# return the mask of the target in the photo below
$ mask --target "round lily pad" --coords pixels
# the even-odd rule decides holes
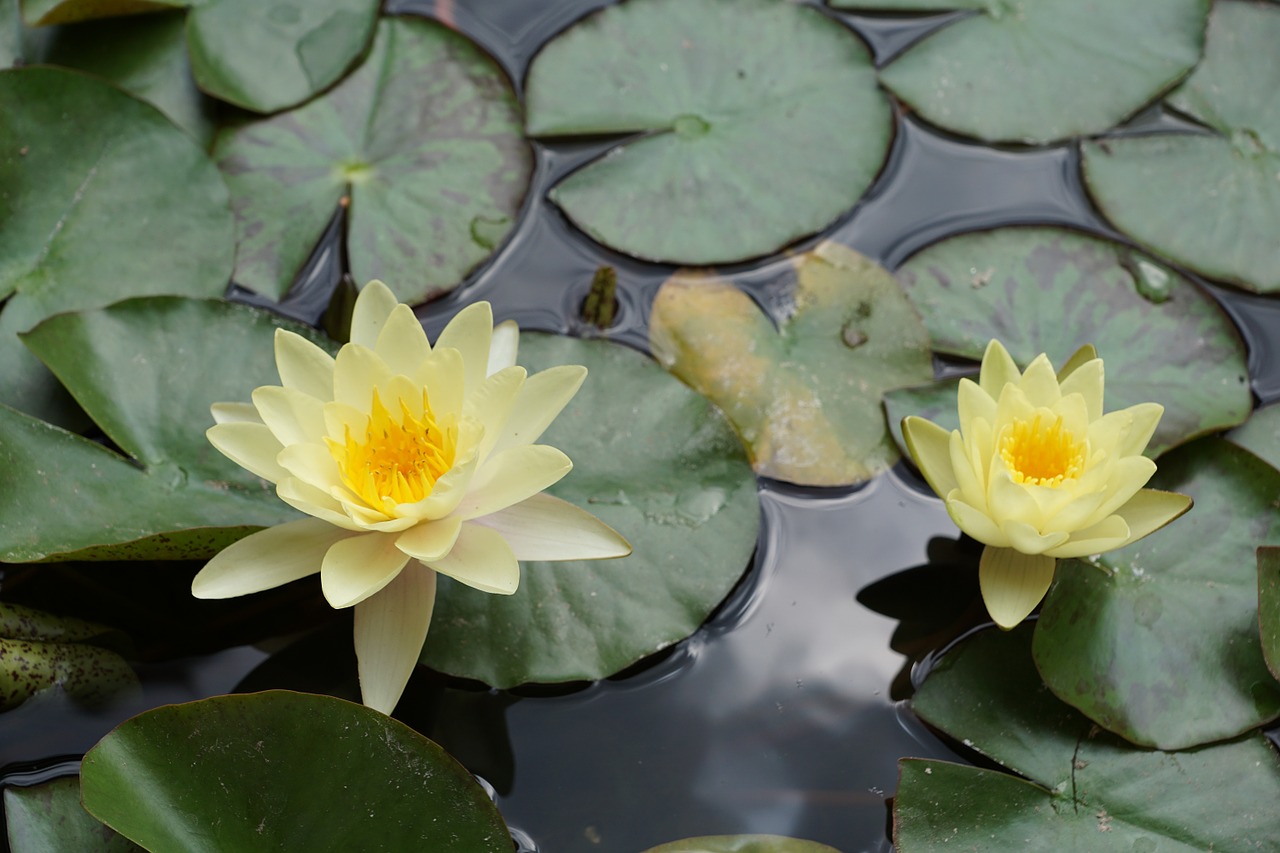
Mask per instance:
[[[333,89],[297,109],[230,128],[217,139],[214,155],[231,191],[237,238],[236,283],[278,298],[288,289],[343,200],[349,199],[346,249],[354,279],[388,281],[402,301],[416,303],[454,288],[471,269],[487,258],[512,226],[526,192],[532,171],[532,154],[521,133],[518,105],[511,87],[496,64],[462,36],[432,21],[388,18],[380,21],[373,46],[365,62]]]
[[[1244,346],[1230,320],[1210,297],[1179,274],[1119,244],[1063,229],[1019,227],[959,235],[930,246],[910,258],[896,274],[922,314],[937,351],[979,360],[990,338],[999,339],[1018,363],[1024,366],[1043,351],[1059,366],[1082,345],[1093,344],[1106,365],[1106,409],[1113,410],[1144,402],[1160,402],[1166,409],[1148,449],[1152,455],[1197,436],[1241,423],[1252,409]],[[954,421],[955,405],[943,407]]]
[[[144,850],[118,834],[88,814],[80,804],[80,780],[75,776],[59,778],[33,787],[5,787],[4,792],[4,813],[11,853],[45,853],[62,850],[80,853],[133,853]]]
[[[645,853],[839,853],[836,849],[817,842],[780,836],[751,834],[753,835],[711,836],[684,839],[649,848]]]
[[[0,187],[0,298],[10,296],[0,313],[0,402],[48,419],[66,418],[66,399],[50,375],[22,346],[16,336],[53,313],[104,305],[131,296],[165,293],[217,297],[225,290],[233,262],[232,223],[226,189],[215,168],[194,141],[151,106],[98,79],[63,69],[35,67],[0,72]],[[68,132],[67,116],[81,116],[87,123],[81,132]]]
[[[883,83],[924,118],[937,126],[988,141],[1047,143],[1077,135],[1099,133],[1126,119],[1181,79],[1199,59],[1209,0],[1127,0],[1121,3],[1082,4],[1076,0],[960,0],[946,4],[905,0],[838,0],[832,4],[842,8],[913,10],[946,8],[975,10],[977,14],[961,17],[913,45],[880,71]]]
[[[259,0],[206,0],[196,4],[188,16],[187,39],[193,71],[201,89],[217,98],[256,112],[268,113],[296,105],[336,82],[367,46],[373,34],[379,4],[377,0],[290,0],[263,3]]]
[[[271,690],[161,707],[128,720],[100,741],[84,758],[81,783],[84,808],[104,823],[148,849],[217,853],[222,851],[343,850],[395,853],[416,849],[450,853],[509,853],[513,845],[501,816],[475,779],[437,745],[394,719],[362,706],[336,698]]]
[[[755,480],[736,435],[710,404],[640,353],[607,341],[528,334],[521,336],[519,362],[533,371],[560,364],[583,364],[590,370],[585,385],[540,441],[564,450],[574,462],[574,471],[547,491],[595,514],[629,540],[634,554],[619,560],[522,564],[520,587],[513,596],[489,595],[440,577],[437,604],[421,660],[432,668],[504,688],[527,682],[557,682],[605,677],[693,633],[746,571],[758,537],[759,505]]]
[[[1257,552],[1259,600],[1259,619],[1263,652],[1268,668],[1275,677],[1280,678],[1280,547],[1260,547]]]
[[[1274,503],[1280,492],[1280,472],[1243,450],[1218,438],[1207,438],[1162,457],[1151,487],[1192,495],[1196,503],[1187,515],[1139,542],[1096,558],[1098,566],[1062,559],[1042,610],[1034,642],[1035,661],[1051,690],[1101,725],[1136,743],[1166,749],[1181,749],[1232,737],[1280,716],[1280,686],[1268,671],[1259,642],[1257,547],[1280,542],[1280,516]]]
[[[1102,139],[1083,144],[1083,171],[1087,187],[1103,214],[1120,230],[1147,247],[1202,274],[1260,292],[1280,292],[1280,189],[1280,113],[1274,108],[1274,95],[1280,83],[1280,5],[1218,0],[1210,18],[1204,61],[1167,102],[1207,127],[1203,132],[1185,131]]]
[[[599,242],[640,258],[694,264],[720,263],[768,254],[824,227],[853,206],[882,167],[893,131],[889,105],[877,86],[869,52],[851,31],[814,9],[770,0],[629,0],[587,17],[548,44],[533,60],[526,85],[529,133],[543,138],[640,133],[557,184],[550,197],[580,227]]]
[[[708,275],[680,274],[665,283],[655,299],[650,317],[650,344],[655,356],[669,371],[720,406],[747,447],[757,474],[810,486],[844,486],[862,482],[893,465],[898,459],[880,404],[883,390],[927,381],[933,374],[928,335],[912,305],[889,273],[856,252],[831,242],[797,258],[791,290],[791,311],[778,329],[747,295],[727,281]]]
[[[69,23],[85,20],[163,11],[167,9],[192,5],[193,0],[18,0],[23,20],[30,26],[44,26]]]

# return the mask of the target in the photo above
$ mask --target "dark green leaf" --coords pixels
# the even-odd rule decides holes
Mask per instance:
[[[1257,552],[1259,603],[1259,618],[1263,652],[1268,668],[1275,677],[1280,678],[1280,547],[1260,547]]]
[[[1232,431],[1227,437],[1234,443],[1250,451],[1266,461],[1274,467],[1280,468],[1280,404],[1273,404],[1266,407],[1255,410],[1244,424]]]
[[[196,0],[20,0],[23,18],[30,26],[43,26],[76,22],[84,20],[162,11],[176,7],[190,6]]]
[[[80,804],[80,785],[78,777],[67,777],[29,788],[8,787],[4,791],[5,818],[11,853],[54,853],[58,851],[74,851],[78,853],[131,853],[142,849],[93,818]]]

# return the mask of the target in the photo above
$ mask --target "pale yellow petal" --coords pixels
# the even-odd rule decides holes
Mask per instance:
[[[344,510],[341,503],[325,492],[294,477],[288,477],[277,485],[277,495],[283,501],[298,510],[328,523],[354,532],[364,530],[364,526],[356,523]]]
[[[1005,386],[997,400],[997,410],[993,427],[997,433],[1007,425],[1019,420],[1030,420],[1037,412],[1036,406],[1032,405],[1022,388],[1014,383]]]
[[[957,403],[960,423],[963,430],[976,418],[981,418],[989,422],[994,422],[996,414],[996,399],[990,395],[978,384],[967,378],[962,378],[959,382],[957,392]]]
[[[276,329],[274,341],[275,360],[282,385],[293,388],[324,401],[333,400],[333,381],[334,359],[319,347],[296,334],[282,329]]]
[[[283,446],[305,442],[321,442],[325,433],[324,403],[314,397],[294,389],[277,386],[262,386],[255,389],[252,394],[253,403],[264,422]]]
[[[980,559],[979,576],[981,593],[989,613],[1000,628],[1008,630],[1016,626],[1031,613],[1043,598],[1051,584],[1056,566],[1056,559],[1042,555],[1031,556],[1006,548],[987,546]]]
[[[1051,410],[1058,416],[1062,418],[1062,425],[1070,434],[1080,440],[1086,439],[1091,421],[1087,402],[1083,394],[1075,391],[1070,394],[1064,394]]]
[[[1108,454],[1117,458],[1127,455],[1119,452],[1120,448],[1125,442],[1133,424],[1134,416],[1128,409],[1108,413],[1090,423],[1088,434],[1089,446],[1095,450],[1105,450]]]
[[[426,334],[419,320],[407,305],[396,305],[380,331],[373,347],[394,373],[414,378],[418,368],[429,357],[431,350]]]
[[[961,499],[959,490],[954,490],[945,501],[946,508],[953,521],[962,531],[978,541],[988,545],[1006,546],[1010,543],[1007,534],[988,516],[966,503]]]
[[[980,386],[992,398],[998,400],[1004,387],[1008,384],[1016,385],[1020,380],[1021,374],[1009,353],[999,341],[992,339],[987,346],[982,359],[979,381]]]
[[[452,549],[458,538],[462,525],[462,520],[457,516],[451,515],[434,521],[420,522],[400,535],[396,541],[397,547],[411,557],[424,562],[440,559]]]
[[[460,413],[463,407],[464,393],[465,370],[461,353],[455,349],[437,346],[428,358],[419,365],[413,377],[414,381],[427,390],[431,406],[438,416],[447,413]]]
[[[263,423],[261,418],[253,404],[240,402],[219,402],[211,405],[210,410],[215,423],[227,423],[240,422]]]
[[[972,442],[967,442],[959,431],[953,431],[949,437],[949,466],[956,485],[960,490],[966,502],[983,513],[989,513],[988,503],[985,488],[985,474],[982,470],[982,460],[973,458]],[[986,423],[984,420],[971,422],[970,427]]]
[[[524,501],[492,514],[475,519],[474,523],[494,529],[502,535],[518,560],[554,561],[607,559],[626,556],[631,553],[631,546],[621,535],[590,513],[573,504],[547,494],[537,494]]]
[[[1033,407],[1051,408],[1060,401],[1061,393],[1056,374],[1046,354],[1040,354],[1028,366],[1021,379],[1020,387]]]
[[[1154,532],[1189,510],[1193,504],[1191,497],[1178,493],[1143,488],[1121,507],[1117,509],[1115,514],[1123,518],[1129,527],[1130,533],[1123,545],[1127,545]]]
[[[509,545],[497,531],[474,523],[465,523],[462,528],[455,544],[446,555],[428,563],[430,567],[464,584],[484,592],[507,595],[513,594],[518,588],[520,574],[519,565]]]
[[[248,422],[217,423],[206,431],[207,440],[220,452],[255,475],[274,483],[288,476],[288,472],[276,459],[284,448],[265,424]]]
[[[339,443],[344,443],[347,431],[358,440],[367,434],[369,419],[368,405],[362,409],[332,400],[323,406],[323,415],[327,437]]]
[[[333,544],[352,534],[316,519],[309,518],[282,524],[259,531],[224,548],[197,573],[191,585],[194,597],[205,599],[220,599],[241,596],[276,587],[319,571],[325,554]]]
[[[437,480],[430,495],[417,503],[397,505],[396,512],[400,515],[412,518],[418,521],[441,519],[455,511],[470,489],[471,483],[478,466],[478,458],[473,447],[467,453],[456,459],[453,467]]]
[[[380,592],[354,606],[354,641],[363,704],[387,715],[392,712],[417,664],[431,622],[436,592],[436,572],[412,561]]]
[[[1079,365],[1064,376],[1060,373],[1061,392],[1064,396],[1077,393],[1082,396],[1087,406],[1088,420],[1092,421],[1101,417],[1103,413],[1104,383],[1104,368],[1103,361],[1095,357]]]
[[[1023,523],[1037,529],[1042,529],[1045,520],[1039,503],[1024,485],[1014,482],[1007,470],[1000,470],[992,479],[988,487],[988,513],[1003,528],[1006,522],[1015,521]]]
[[[1002,521],[1001,526],[1008,537],[1010,548],[1025,554],[1043,554],[1067,541],[1070,534],[1062,531],[1052,531],[1042,534],[1033,526],[1020,521]]]
[[[1132,421],[1118,446],[1118,453],[1122,456],[1136,456],[1144,452],[1164,412],[1164,407],[1156,403],[1145,403],[1135,405],[1123,410],[1131,416]]]
[[[461,355],[465,370],[465,393],[469,394],[479,386],[487,374],[493,329],[492,311],[488,302],[478,302],[464,308],[452,319],[441,333],[435,344],[436,348],[447,347],[458,350]]]
[[[1149,480],[1156,470],[1156,464],[1149,459],[1141,456],[1133,456],[1116,460],[1106,486],[1103,499],[1096,510],[1086,521],[1091,525],[1114,513],[1134,496]]]
[[[1129,527],[1120,515],[1111,515],[1091,527],[1073,533],[1068,541],[1045,551],[1050,556],[1065,558],[1072,557],[1082,557],[1112,550],[1125,544],[1130,535]]]
[[[335,360],[334,379],[334,399],[363,411],[370,411],[373,389],[388,384],[393,375],[385,361],[371,349],[357,344],[347,344],[342,347]]]
[[[467,395],[463,408],[464,415],[473,419],[483,426],[484,431],[477,449],[479,459],[482,465],[503,433],[514,408],[527,374],[525,368],[513,365],[485,378],[478,389]]]
[[[353,312],[349,340],[354,343],[370,349],[375,347],[379,334],[388,318],[399,303],[392,291],[381,281],[372,280],[361,289],[357,297]]]
[[[519,329],[515,321],[509,320],[494,326],[491,342],[489,358],[486,375],[491,375],[505,368],[515,365],[517,360],[519,337]]]
[[[957,478],[953,468],[953,459],[950,451],[951,433],[934,423],[918,416],[906,416],[902,422],[903,437],[912,459],[926,481],[938,496],[944,497],[958,487]]]
[[[332,493],[332,488],[343,484],[340,470],[332,455],[326,447],[316,444],[295,444],[283,449],[278,456],[279,463],[290,475],[323,491]]]
[[[364,533],[351,536],[334,543],[325,554],[321,567],[322,590],[329,603],[336,608],[350,607],[366,599],[385,587],[401,570],[410,558],[395,546],[397,535],[381,533]]]
[[[587,375],[587,368],[577,365],[562,365],[549,368],[527,377],[521,389],[505,428],[490,452],[495,453],[511,447],[531,444],[536,442],[578,391]]]
[[[1073,498],[1046,519],[1046,526],[1052,529],[1072,532],[1082,529],[1095,523],[1095,514],[1106,494],[1100,492],[1084,493]]]
[[[529,445],[511,448],[491,457],[476,471],[466,495],[459,504],[456,511],[463,519],[467,520],[492,513],[524,500],[559,481],[572,469],[572,463],[562,451],[548,445]]]

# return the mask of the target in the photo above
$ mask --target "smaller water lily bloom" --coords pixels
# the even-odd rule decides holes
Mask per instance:
[[[915,415],[903,419],[903,431],[911,457],[960,529],[986,546],[980,560],[980,587],[990,615],[999,626],[1008,630],[1023,620],[1047,593],[1059,558],[1084,557],[1123,547],[1157,530],[1189,509],[1192,502],[1186,495],[1143,488],[1157,468],[1143,453],[1164,411],[1159,404],[1147,403],[1103,414],[1104,367],[1092,346],[1082,347],[1057,374],[1045,354],[1038,355],[1022,373],[1002,345],[993,339],[985,350],[978,382],[962,378],[958,391],[959,430],[949,431]]]
[[[376,280],[361,290],[354,308],[350,340],[334,358],[300,336],[280,329],[275,336],[275,356],[281,384],[255,388],[251,403],[215,403],[208,439],[222,454],[275,485],[278,497],[310,517],[258,531],[219,552],[193,579],[193,594],[202,598],[227,598],[261,591],[319,572],[324,597],[335,608],[354,607],[355,642],[363,702],[389,714],[400,698],[425,641],[434,606],[437,572],[486,593],[515,594],[520,578],[519,560],[557,561],[622,557],[632,549],[620,535],[585,510],[541,492],[568,474],[572,463],[560,449],[534,443],[580,388],[587,370],[580,366],[556,366],[531,376],[515,364],[519,334],[513,322],[494,327],[489,303],[477,303],[459,311],[432,346],[412,311]]]

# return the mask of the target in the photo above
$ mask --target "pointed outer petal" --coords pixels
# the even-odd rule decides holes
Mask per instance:
[[[366,533],[350,536],[335,543],[325,553],[321,567],[322,592],[333,608],[343,608],[355,605],[384,588],[404,567],[410,558],[395,546],[397,536],[383,533]]]
[[[411,377],[417,384],[427,389],[430,404],[433,410],[438,416],[448,413],[460,413],[463,407],[465,372],[462,355],[458,350],[437,346],[426,360],[421,363]]]
[[[1009,522],[1020,522],[1038,530],[1043,528],[1044,519],[1040,505],[1026,486],[1014,482],[1007,470],[1002,469],[994,475],[988,487],[988,510],[991,518],[1003,527]]]
[[[240,596],[276,587],[319,571],[326,552],[336,543],[353,534],[317,519],[302,519],[264,529],[235,542],[217,554],[193,579],[192,592],[195,597],[205,599],[220,599]]]
[[[998,340],[992,339],[988,344],[982,359],[979,379],[979,383],[983,390],[994,399],[999,400],[1003,388],[1008,384],[1018,385],[1021,377],[1021,373],[1006,349]]]
[[[980,385],[967,378],[962,378],[959,383],[957,396],[959,420],[963,430],[976,418],[981,418],[993,423],[996,415],[996,400],[984,391]]]
[[[384,325],[393,311],[399,304],[398,300],[385,284],[377,280],[371,280],[361,289],[357,297],[352,316],[349,340],[354,343],[370,349],[374,348]]]
[[[958,490],[955,490],[946,497],[945,506],[952,519],[960,529],[971,537],[985,544],[1000,547],[1006,547],[1010,544],[1007,534],[986,515],[963,501]]]
[[[397,304],[391,312],[372,346],[394,373],[412,377],[420,365],[429,357],[431,350],[426,334],[419,320],[407,305]]]
[[[215,423],[230,423],[239,422],[262,423],[262,419],[252,403],[232,402],[219,402],[211,405],[210,410]]]
[[[1046,354],[1042,353],[1034,359],[1023,374],[1020,386],[1033,406],[1051,408],[1057,404],[1061,396],[1061,392],[1056,373]]]
[[[985,495],[992,458],[995,454],[996,441],[994,432],[990,423],[983,419],[977,419],[969,424],[964,434],[965,446],[965,455],[969,459],[975,475],[979,480],[984,497],[983,507],[985,505]]]
[[[508,320],[496,325],[493,330],[486,375],[492,375],[498,371],[516,364],[518,354],[519,332],[518,324],[512,320]]]
[[[473,392],[468,394],[463,405],[463,415],[476,421],[484,427],[477,449],[478,457],[482,465],[503,433],[514,408],[527,375],[526,368],[514,366],[502,370],[482,380],[482,384]]]
[[[276,461],[283,448],[280,443],[265,424],[246,422],[217,423],[206,431],[206,437],[217,450],[245,469],[266,480],[275,483],[289,476],[289,472]]]
[[[438,520],[420,523],[401,534],[396,541],[397,547],[411,557],[424,562],[429,562],[443,558],[454,547],[462,527],[462,521],[460,517],[452,515]]]
[[[1142,403],[1122,410],[1132,416],[1132,423],[1120,442],[1116,453],[1121,456],[1136,456],[1143,453],[1163,414],[1165,407],[1156,403]]]
[[[529,445],[512,448],[490,457],[474,476],[466,495],[458,505],[456,512],[466,521],[504,509],[526,499],[559,481],[572,469],[572,462],[562,451],[547,445]]]
[[[1073,533],[1091,525],[1097,509],[1106,495],[1102,492],[1092,492],[1075,497],[1070,500],[1053,514],[1046,517],[1046,528],[1065,531]]]
[[[1011,548],[1025,554],[1042,554],[1053,548],[1057,547],[1068,541],[1070,534],[1064,531],[1054,531],[1042,534],[1032,526],[1018,521],[1008,521],[1002,523],[1002,528],[1008,536]]]
[[[478,388],[487,374],[493,330],[492,311],[489,302],[478,302],[464,308],[449,322],[435,343],[436,348],[447,347],[460,351],[465,371],[465,393],[469,394]]]
[[[262,386],[253,390],[252,399],[263,421],[283,446],[308,442],[322,442],[325,433],[324,402],[294,389],[277,386]]]
[[[384,387],[389,383],[393,375],[386,362],[371,349],[357,344],[346,344],[340,350],[335,360],[334,379],[334,399],[363,411],[370,411],[373,390],[376,387]]]
[[[355,522],[344,510],[341,503],[325,492],[294,477],[287,477],[277,485],[276,493],[281,500],[302,512],[338,527],[355,532],[363,531],[367,526]]]
[[[1082,557],[1112,550],[1126,544],[1130,537],[1130,530],[1124,519],[1118,515],[1110,515],[1097,524],[1073,534],[1069,540],[1044,552],[1049,556],[1058,557]]]
[[[1081,364],[1065,376],[1059,375],[1061,393],[1065,396],[1077,393],[1082,395],[1087,405],[1089,421],[1098,420],[1103,414],[1104,380],[1104,366],[1101,359],[1094,358]]]
[[[507,542],[518,560],[550,561],[600,559],[623,557],[631,553],[631,546],[621,535],[590,513],[568,502],[546,494],[537,494],[520,503],[495,513],[475,519],[473,523],[497,530]]]
[[[1114,513],[1124,519],[1129,528],[1129,537],[1122,545],[1127,545],[1142,538],[1159,529],[1188,511],[1193,505],[1192,498],[1183,494],[1152,489],[1142,489]]]
[[[420,564],[410,563],[382,590],[354,607],[354,639],[363,704],[388,716],[392,712],[415,668],[431,622],[436,594],[436,572]]]
[[[342,486],[342,477],[336,462],[327,448],[317,444],[295,444],[283,449],[278,456],[279,464],[291,475],[331,495],[334,486]]]
[[[443,557],[428,563],[431,568],[464,584],[484,592],[507,595],[513,594],[518,588],[520,576],[519,564],[506,540],[495,530],[473,523],[465,523],[462,527],[458,538],[452,549]]]
[[[323,414],[326,434],[330,438],[340,443],[345,441],[345,434],[348,427],[353,436],[364,436],[367,431],[369,420],[368,410],[362,410],[356,407],[334,401],[330,401],[323,406]]]
[[[1090,361],[1100,359],[1093,344],[1085,344],[1075,351],[1067,360],[1058,372],[1058,379],[1061,384],[1070,375]]]
[[[1000,628],[1008,630],[1014,627],[1033,611],[1045,595],[1052,581],[1056,566],[1056,559],[1042,555],[1026,555],[1012,549],[987,546],[980,559],[979,570],[980,589],[989,613]]]
[[[937,496],[944,497],[960,486],[954,467],[954,457],[950,448],[953,440],[953,434],[934,423],[918,416],[906,416],[902,422],[903,436],[912,460]],[[958,430],[954,435],[959,436]]]
[[[505,428],[490,452],[495,453],[511,447],[527,445],[536,442],[578,391],[587,375],[587,369],[579,365],[561,365],[549,368],[527,377],[521,389]]]
[[[1085,521],[1085,525],[1093,525],[1116,512],[1123,505],[1130,501],[1147,482],[1156,470],[1155,463],[1145,457],[1135,456],[1117,460],[1104,492],[1104,496],[1098,507]]]
[[[324,401],[333,400],[333,381],[334,359],[322,349],[293,332],[277,329],[274,340],[275,359],[282,385],[293,388]]]
[[[471,451],[457,459],[453,467],[436,481],[432,493],[421,501],[411,504],[402,504],[395,507],[395,511],[399,516],[411,518],[418,522],[441,519],[453,512],[468,493],[479,463],[473,447]]]
[[[959,488],[965,502],[986,515],[989,510],[987,496],[985,490],[985,473],[980,470],[982,463],[981,459],[975,460],[960,431],[954,431],[949,435],[948,448],[948,465],[955,484]],[[981,422],[975,420],[970,426]]]
[[[1129,409],[1110,412],[1089,424],[1088,438],[1091,450],[1105,450],[1108,454],[1118,458],[1123,455],[1118,452],[1118,448],[1125,443],[1126,437],[1132,428],[1134,416]]]

